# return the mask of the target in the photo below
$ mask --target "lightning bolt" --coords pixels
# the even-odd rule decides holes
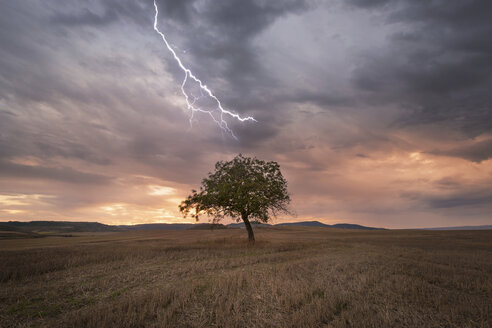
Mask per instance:
[[[159,11],[156,0],[154,0],[155,14],[153,28],[160,35],[168,50],[170,51],[178,65],[185,74],[181,87],[181,91],[186,101],[187,107],[191,112],[190,121],[190,125],[192,125],[193,115],[197,112],[208,114],[222,130],[230,133],[237,141],[237,138],[228,126],[225,116],[229,116],[242,122],[247,121],[251,121],[258,122],[252,117],[242,117],[238,114],[226,109],[224,109],[221,102],[207,86],[200,79],[196,77],[190,69],[186,67],[178,56],[173,48],[168,41],[166,37],[159,29],[157,24]],[[206,95],[211,98],[216,105],[215,109],[209,110],[196,106],[196,101],[205,96]],[[186,92],[186,85],[190,79],[198,84],[201,96],[196,97],[190,92]],[[219,117],[217,118],[213,115],[214,111],[219,113]]]

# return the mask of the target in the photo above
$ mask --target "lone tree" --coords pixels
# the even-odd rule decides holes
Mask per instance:
[[[201,214],[205,214],[213,218],[213,223],[217,223],[226,216],[234,218],[236,222],[243,221],[247,230],[250,243],[255,241],[253,230],[250,222],[268,222],[271,216],[275,216],[281,212],[288,213],[287,206],[291,200],[287,190],[287,183],[281,173],[279,164],[273,161],[266,162],[255,158],[245,157],[240,154],[230,161],[220,161],[215,164],[215,173],[209,173],[208,177],[203,179],[199,191],[194,190],[178,207],[185,217],[189,215],[198,221]]]

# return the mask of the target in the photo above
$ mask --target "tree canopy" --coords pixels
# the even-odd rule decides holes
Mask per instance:
[[[271,217],[283,212],[288,212],[287,206],[291,200],[287,188],[287,182],[282,175],[279,164],[273,161],[265,161],[244,156],[240,154],[230,161],[218,161],[215,166],[215,172],[209,173],[207,178],[203,179],[199,191],[193,190],[191,194],[179,205],[179,209],[185,217],[189,215],[198,221],[200,216],[204,214],[212,218],[214,224],[225,217],[235,218],[238,223],[242,219],[248,231],[249,240],[254,242],[254,236],[250,221],[267,223]]]

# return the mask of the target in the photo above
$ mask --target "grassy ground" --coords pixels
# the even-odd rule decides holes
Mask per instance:
[[[492,231],[354,231],[318,228],[257,228],[257,244],[253,247],[248,247],[245,230],[193,231],[159,231],[100,234],[79,234],[74,237],[54,237],[0,240],[0,327],[7,327],[202,327],[206,326],[223,327],[492,327]]]

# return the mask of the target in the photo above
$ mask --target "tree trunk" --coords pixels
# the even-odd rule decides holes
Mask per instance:
[[[248,232],[248,235],[249,241],[252,245],[255,241],[253,230],[251,225],[246,214],[242,214],[242,219],[245,224],[246,228]]]

